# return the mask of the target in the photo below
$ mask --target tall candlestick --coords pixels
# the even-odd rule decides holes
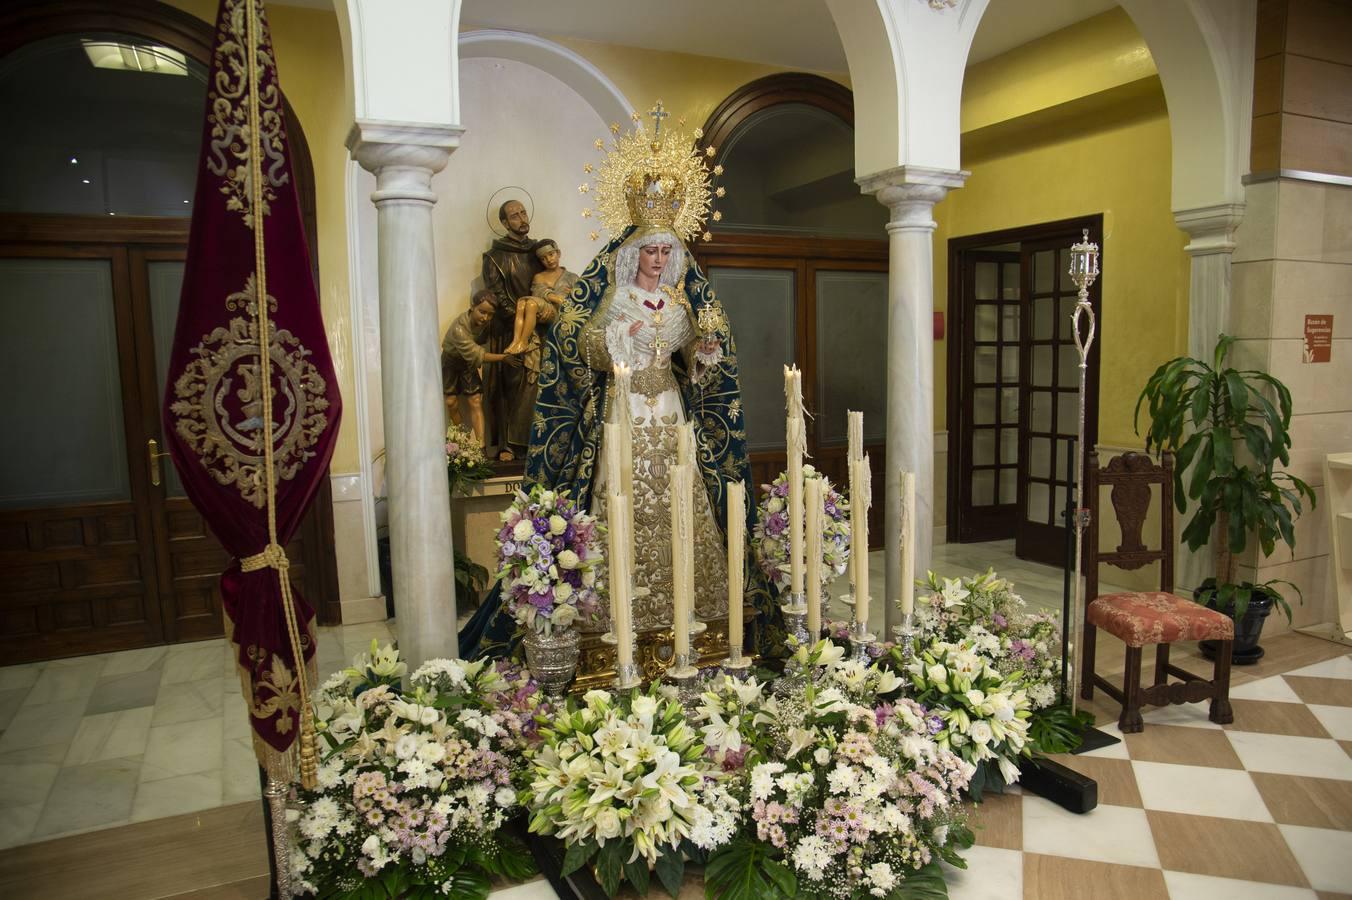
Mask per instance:
[[[627,523],[629,519],[628,498],[612,490],[608,498],[610,516],[615,525],[610,532],[610,576],[612,623],[611,631],[616,639],[617,662],[621,672],[633,663],[632,607],[629,590],[631,574],[629,570]]]
[[[730,654],[735,660],[742,650],[743,633],[745,519],[746,488],[742,481],[727,483],[728,597],[728,637]]]
[[[850,463],[851,485],[851,551],[854,564],[852,568],[854,578],[855,622],[862,626],[867,623],[869,613],[868,530],[868,513],[871,502],[871,475],[868,458],[866,454],[862,459]]]
[[[786,402],[788,414],[786,428],[790,562],[790,595],[801,596],[804,590],[803,497],[802,459],[806,449],[806,435],[803,414],[800,371],[795,367],[785,367],[785,380]]]
[[[847,411],[848,437],[848,461],[854,461],[863,458],[863,413],[859,411]]]
[[[629,400],[631,392],[631,369],[627,364],[618,363],[614,365],[615,388],[614,405],[612,411],[612,420],[620,426],[618,432],[620,441],[622,466],[618,476],[622,492],[632,502],[634,496],[632,481],[633,472],[632,449],[632,429],[633,417],[630,410]]]
[[[903,504],[903,524],[901,613],[905,616],[912,616],[914,605],[915,569],[915,550],[918,524],[916,520],[915,491],[915,472],[904,472],[902,478]]]
[[[679,655],[689,653],[689,633],[692,603],[690,579],[693,560],[691,553],[691,501],[691,470],[689,465],[677,464],[671,468],[670,485],[670,498],[672,530],[672,564],[674,652]]]
[[[805,490],[806,518],[806,574],[807,628],[810,641],[815,642],[819,639],[821,630],[821,607],[822,527],[824,511],[823,481],[819,478],[806,479]]]

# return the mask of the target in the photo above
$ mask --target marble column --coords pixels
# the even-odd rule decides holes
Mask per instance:
[[[889,210],[889,285],[886,402],[887,409],[884,492],[884,534],[885,586],[883,598],[885,634],[890,637],[893,627],[900,624],[899,599],[901,592],[901,472],[910,470],[916,473],[916,513],[917,523],[915,572],[922,576],[931,566],[934,512],[934,458],[933,317],[934,309],[933,258],[933,207],[952,189],[963,185],[967,172],[911,166],[903,166],[859,179],[862,191],[874,194]]]
[[[1188,356],[1210,362],[1218,337],[1231,329],[1231,263],[1235,247],[1234,234],[1243,216],[1245,205],[1241,203],[1225,203],[1217,205],[1174,212],[1176,224],[1189,235],[1190,241],[1185,248],[1190,258]],[[1207,577],[1214,575],[1214,550],[1210,545],[1194,553],[1181,541],[1183,527],[1191,513],[1191,507],[1188,513],[1179,514],[1175,534],[1179,536],[1175,557],[1175,589],[1182,593],[1189,593]]]
[[[359,163],[376,176],[377,189],[370,197],[377,208],[381,373],[392,572],[400,647],[411,670],[434,657],[451,657],[457,655],[457,623],[448,483],[444,452],[445,416],[441,384],[439,320],[434,258],[432,208],[437,198],[431,187],[431,177],[445,166],[463,131],[457,127],[358,121],[347,139],[348,148]]]

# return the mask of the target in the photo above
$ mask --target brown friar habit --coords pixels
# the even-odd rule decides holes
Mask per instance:
[[[495,295],[496,313],[486,329],[487,350],[501,353],[511,342],[514,333],[516,306],[519,298],[531,296],[532,278],[544,268],[534,253],[537,241],[509,236],[494,240],[490,249],[483,254],[482,277],[484,286]],[[487,445],[509,447],[522,457],[528,442],[536,392],[535,373],[528,367],[489,365],[484,370],[484,389],[491,417]]]

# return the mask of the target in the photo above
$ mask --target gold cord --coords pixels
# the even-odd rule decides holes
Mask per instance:
[[[253,225],[255,264],[255,302],[259,338],[267,517],[269,542],[262,552],[241,560],[241,570],[247,572],[272,567],[278,574],[284,615],[292,652],[300,698],[299,765],[302,786],[312,790],[316,785],[317,758],[307,675],[289,576],[289,561],[278,541],[274,468],[274,428],[272,414],[271,345],[265,261],[261,131],[258,93],[259,87],[257,12],[255,0],[248,0],[246,16],[249,92],[251,212]]]

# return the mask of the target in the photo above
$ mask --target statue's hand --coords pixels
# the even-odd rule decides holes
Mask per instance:
[[[643,324],[642,321],[635,321],[628,327],[628,333],[630,337],[636,336],[641,329]]]

